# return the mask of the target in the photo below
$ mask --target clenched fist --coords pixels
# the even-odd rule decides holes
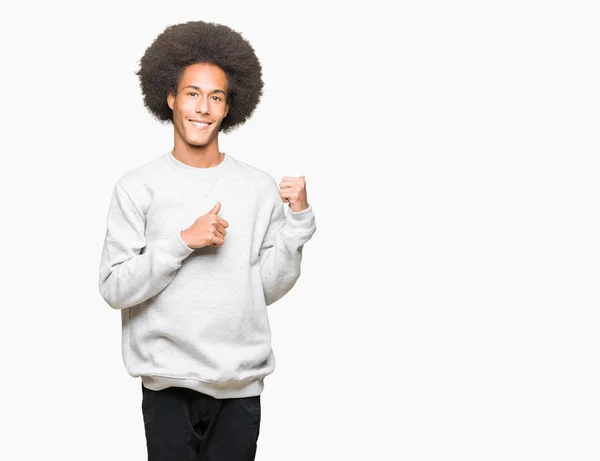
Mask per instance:
[[[219,247],[223,244],[226,233],[225,229],[229,226],[228,222],[222,218],[218,216],[221,206],[220,202],[218,202],[208,213],[197,218],[193,224],[188,228],[180,232],[182,238],[185,244],[190,248],[201,248],[207,246]]]
[[[284,176],[282,181],[279,183],[280,189],[280,195],[284,203],[289,203],[290,207],[293,212],[299,212],[308,208],[307,194],[306,189],[306,181],[304,176],[296,177],[290,177]]]

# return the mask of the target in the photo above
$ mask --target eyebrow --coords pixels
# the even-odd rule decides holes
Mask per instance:
[[[188,85],[184,87],[184,90],[188,88],[189,88],[201,91],[202,90],[200,87],[193,85]],[[210,93],[221,93],[226,96],[226,92],[224,90],[218,89],[214,89],[209,92]]]

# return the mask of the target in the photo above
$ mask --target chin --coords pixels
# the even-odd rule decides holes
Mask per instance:
[[[195,146],[200,147],[209,144],[210,140],[210,138],[205,137],[189,136],[185,138],[186,143],[192,146]]]
[[[188,140],[187,143],[189,146],[194,147],[204,147],[208,145],[209,143],[205,141],[202,141]]]
[[[213,140],[214,136],[212,136],[212,133],[206,133],[199,135],[195,132],[192,136],[188,136],[186,140],[190,145],[204,146],[209,144]]]

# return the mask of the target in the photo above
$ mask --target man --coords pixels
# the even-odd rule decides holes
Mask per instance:
[[[261,66],[251,46],[240,34],[223,25],[198,21],[167,27],[146,50],[138,71],[146,107],[160,120],[174,124],[174,149],[150,162],[123,174],[113,189],[99,271],[99,290],[107,304],[121,311],[123,359],[128,373],[142,381],[142,407],[149,460],[207,460],[248,461],[255,459],[261,414],[260,395],[264,387],[264,378],[274,371],[275,359],[271,346],[267,307],[289,292],[300,276],[303,246],[316,231],[315,216],[307,200],[306,177],[284,177],[278,185],[271,175],[219,150],[218,135],[247,121],[261,98],[263,86]]]

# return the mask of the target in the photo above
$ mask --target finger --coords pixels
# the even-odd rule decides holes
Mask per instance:
[[[225,236],[225,232],[220,229],[215,229],[214,233],[215,237],[217,237],[224,240]]]
[[[221,225],[225,228],[229,227],[229,223],[224,219],[219,217],[218,223]]]
[[[289,202],[290,199],[294,198],[295,194],[285,191],[281,191],[280,194],[281,197],[284,202]]]
[[[211,214],[215,214],[216,216],[219,212],[221,208],[221,203],[219,202],[217,202],[213,208],[208,212]]]
[[[215,235],[213,243],[212,242],[211,246],[220,246],[224,244],[224,238],[220,237]]]
[[[301,180],[296,180],[298,181],[283,181],[279,184],[280,188],[285,188],[298,186],[296,187],[305,187],[305,182]]]
[[[298,196],[302,195],[303,189],[299,187],[292,187],[290,188],[284,188],[280,189],[280,195],[283,197]]]

